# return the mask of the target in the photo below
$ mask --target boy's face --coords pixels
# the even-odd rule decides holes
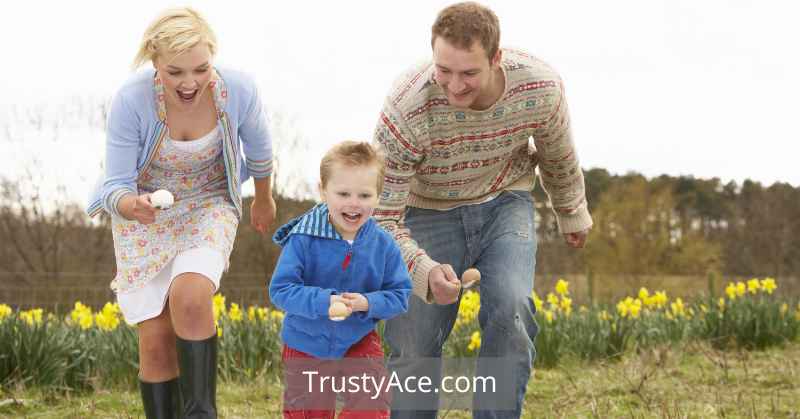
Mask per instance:
[[[367,222],[378,202],[378,169],[375,165],[361,166],[349,166],[337,162],[332,165],[331,174],[325,185],[320,185],[322,200],[328,205],[331,221],[338,232],[347,240],[352,240],[362,225]]]

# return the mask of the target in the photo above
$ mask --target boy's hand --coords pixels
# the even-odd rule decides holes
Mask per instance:
[[[343,320],[352,314],[352,310],[347,303],[342,297],[341,295],[332,294],[330,297],[330,303],[328,311],[328,314],[331,319],[338,321]]]
[[[368,311],[369,307],[369,303],[366,297],[359,293],[343,293],[341,296],[346,304],[351,308],[353,312],[360,311]]]

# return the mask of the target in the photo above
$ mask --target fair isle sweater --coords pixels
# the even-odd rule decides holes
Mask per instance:
[[[485,110],[460,109],[450,106],[445,93],[435,82],[432,62],[416,66],[399,78],[386,99],[374,135],[374,141],[386,155],[385,181],[380,203],[374,214],[379,224],[393,236],[399,245],[412,278],[414,294],[429,302],[428,273],[437,265],[414,240],[403,221],[406,206],[429,209],[445,210],[489,200],[506,190],[533,190],[537,165],[543,187],[547,193],[561,233],[584,231],[593,224],[586,203],[583,176],[572,140],[563,84],[559,76],[549,65],[521,51],[502,49],[502,66],[506,81],[504,93],[494,105]],[[536,148],[528,147],[531,136]]]

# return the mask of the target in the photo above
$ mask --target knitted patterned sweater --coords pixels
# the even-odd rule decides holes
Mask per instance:
[[[437,265],[413,239],[402,221],[406,206],[444,210],[489,200],[506,190],[533,190],[537,165],[543,186],[548,195],[562,234],[581,231],[593,225],[585,198],[584,181],[571,136],[567,106],[561,78],[549,65],[521,51],[504,49],[501,66],[505,76],[505,91],[497,102],[486,110],[461,109],[450,106],[445,93],[435,82],[432,62],[416,66],[399,78],[386,99],[374,135],[374,141],[386,155],[385,185],[374,218],[397,240],[412,278],[414,294],[429,302],[428,273]]]

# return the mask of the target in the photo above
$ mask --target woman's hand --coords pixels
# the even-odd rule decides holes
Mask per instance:
[[[118,205],[119,213],[125,218],[129,220],[135,220],[142,224],[146,225],[155,222],[156,214],[157,210],[150,201],[150,193],[140,195],[130,194],[123,196],[120,200]]]
[[[262,234],[266,233],[269,226],[274,222],[276,215],[276,204],[273,197],[270,194],[265,196],[256,196],[252,202],[250,215],[251,220],[251,224],[255,230]]]

